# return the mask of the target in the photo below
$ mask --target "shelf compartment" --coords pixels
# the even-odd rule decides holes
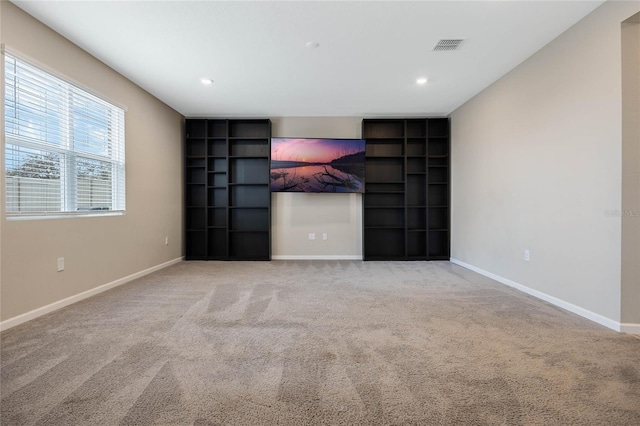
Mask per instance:
[[[449,179],[448,178],[448,168],[442,167],[429,167],[428,175],[429,183],[447,183]]]
[[[225,187],[227,184],[227,175],[224,173],[209,173],[208,176],[208,183],[207,181],[208,186],[213,187]]]
[[[425,137],[427,132],[427,124],[425,119],[408,119],[406,122],[406,136],[410,138]]]
[[[185,179],[187,184],[204,184],[206,181],[206,173],[204,168],[187,168],[186,173]]]
[[[428,119],[428,134],[429,138],[437,137],[444,138],[449,136],[449,118],[435,118],[433,119]]]
[[[195,230],[202,229],[202,230],[206,228],[206,211],[204,207],[197,207],[195,208],[191,207],[187,209],[185,221],[185,226],[187,230]]]
[[[226,229],[208,229],[208,247],[207,254],[209,258],[218,259],[222,258],[226,258],[228,256],[227,247],[227,234]]]
[[[404,194],[399,192],[397,193],[368,193],[364,198],[364,207],[385,207],[404,206]]]
[[[211,171],[222,172],[226,172],[227,170],[227,160],[224,158],[209,158],[208,163],[208,168],[211,173]]]
[[[405,227],[405,213],[403,208],[396,208],[390,207],[388,208],[365,209],[364,214],[364,222],[367,227]]]
[[[413,157],[411,158],[407,158],[407,172],[410,173],[425,173],[426,171],[426,159],[424,158],[416,157],[418,158]]]
[[[209,207],[226,207],[228,202],[227,192],[226,188],[213,188],[208,190],[209,192]]]
[[[249,209],[241,208],[230,209],[230,230],[235,231],[268,231],[270,226],[269,213],[269,209],[265,207],[266,208],[253,208]]]
[[[404,120],[368,120],[364,123],[362,135],[363,134],[363,139],[397,138],[404,138]]]
[[[407,146],[406,150],[407,156],[423,157],[427,155],[427,138],[411,138],[407,140]]]
[[[431,137],[428,141],[428,154],[431,158],[431,156],[445,156],[449,154],[449,142],[447,138],[440,138],[432,139]]]
[[[186,189],[186,194],[185,201],[187,206],[194,207],[204,207],[206,204],[206,185],[202,184],[203,185],[188,185]]]
[[[186,240],[185,255],[187,259],[206,259],[206,231],[194,231],[186,230]]]
[[[368,193],[383,192],[399,192],[404,193],[404,182],[396,183],[386,183],[366,182],[365,187],[365,193],[370,194]]]
[[[270,127],[266,120],[231,120],[229,123],[229,137],[236,138],[270,138]]]
[[[430,157],[428,160],[428,166],[431,167],[448,167],[448,158],[445,156],[442,156],[438,157]]]
[[[443,260],[449,258],[449,234],[448,230],[444,230],[440,231],[428,231],[428,250],[429,258],[433,258],[436,257]]]
[[[230,161],[230,178],[232,183],[260,183],[269,184],[269,161],[266,157],[265,159],[253,158],[249,159],[235,158]]]
[[[204,138],[206,135],[206,120],[202,119],[203,120],[186,120],[186,138]]]
[[[213,207],[208,209],[208,226],[213,227],[227,227],[227,207]]]
[[[227,138],[227,120],[207,120],[207,136],[210,138]]]
[[[204,169],[206,165],[206,161],[204,157],[202,158],[187,158],[185,162],[185,163],[186,168],[196,168],[200,167]]]
[[[230,140],[230,146],[229,155],[236,157],[263,157],[268,158],[270,154],[269,149],[269,139],[263,139],[251,140],[243,139]]]
[[[407,185],[406,189],[407,195],[407,206],[426,206],[427,192],[426,175],[408,175],[407,178]]]
[[[269,260],[270,256],[270,250],[269,231],[263,231],[255,232],[253,231],[246,232],[231,232],[229,235],[229,256],[232,258],[239,258],[249,260]]]
[[[444,206],[448,205],[448,185],[429,185],[428,198],[428,206]]]
[[[409,232],[407,235],[407,256],[410,257],[422,258],[426,258],[427,254],[427,233],[424,231],[417,232]]]
[[[209,139],[208,142],[208,156],[219,157],[227,157],[227,141],[224,139]]]
[[[364,250],[367,258],[395,258],[404,256],[405,248],[405,233],[404,229],[383,229],[365,229],[364,234]]]
[[[407,210],[407,230],[422,230],[426,229],[426,223],[427,219],[426,214],[426,208],[410,207]]]
[[[449,211],[447,207],[429,207],[429,230],[448,229],[449,227]]]
[[[235,185],[230,187],[231,195],[231,205],[235,207],[267,207],[270,203],[270,190],[268,184],[263,184],[259,185]]]
[[[204,139],[187,139],[186,143],[185,152],[186,157],[202,157],[206,155],[206,145]]]
[[[404,179],[404,158],[369,158],[366,160],[365,171],[365,182],[369,181],[374,182],[402,182]]]
[[[404,141],[401,137],[397,139],[387,139],[367,140],[365,147],[365,156],[370,157],[380,157],[403,156],[403,149]]]

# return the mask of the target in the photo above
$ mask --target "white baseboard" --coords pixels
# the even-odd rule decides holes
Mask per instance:
[[[122,278],[55,302],[9,319],[0,322],[0,332],[57,310],[90,297],[144,276],[182,261],[183,257],[180,257],[146,269]]]
[[[621,323],[620,325],[620,329],[619,331],[626,333],[640,335],[640,324],[628,323]]]
[[[550,295],[528,287],[513,281],[489,272],[475,266],[468,264],[457,259],[452,258],[449,260],[453,263],[478,273],[506,285],[514,288],[559,307],[614,330],[620,332],[624,332],[634,334],[640,334],[640,324],[634,324],[630,323],[622,324],[619,322],[608,318]]]
[[[363,260],[362,255],[272,255],[272,260]]]

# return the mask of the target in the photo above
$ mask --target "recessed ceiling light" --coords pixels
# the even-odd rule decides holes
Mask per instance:
[[[416,80],[416,83],[419,85],[425,85],[427,83],[428,79],[425,77],[421,77]]]
[[[317,42],[314,41],[310,41],[306,43],[306,47],[312,49],[318,48],[320,44]]]
[[[208,78],[203,78],[200,80],[203,85],[211,85],[213,82],[213,80]]]

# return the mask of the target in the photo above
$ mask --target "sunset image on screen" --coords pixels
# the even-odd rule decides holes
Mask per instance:
[[[350,139],[313,139],[291,138],[273,138],[271,145],[271,190],[275,192],[279,191],[298,192],[364,192],[364,161],[365,141]]]

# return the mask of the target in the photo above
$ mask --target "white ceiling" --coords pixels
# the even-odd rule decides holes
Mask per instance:
[[[428,116],[448,114],[534,53],[600,5],[604,1],[335,1],[259,2],[183,1],[51,1],[12,1],[18,6],[95,56],[187,117],[200,116]],[[438,38],[466,38],[460,50],[452,52],[432,52]],[[430,79],[426,86],[418,86],[415,80],[423,75]],[[214,79],[213,85],[203,86],[199,80],[204,77]],[[305,46],[310,40],[321,45],[314,50]]]

